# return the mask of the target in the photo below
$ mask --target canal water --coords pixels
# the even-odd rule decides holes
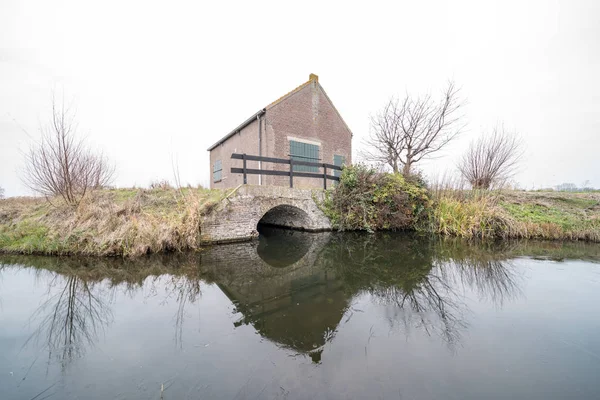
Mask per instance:
[[[83,399],[495,399],[600,399],[600,246],[580,243],[527,242],[476,243],[399,234],[314,234],[266,229],[255,242],[217,246],[199,253],[149,257],[135,261],[103,259],[0,256],[0,400]]]

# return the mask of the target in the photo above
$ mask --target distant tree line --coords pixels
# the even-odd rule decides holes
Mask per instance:
[[[554,187],[555,191],[568,192],[591,192],[599,190],[594,188],[590,186],[590,182],[589,181],[585,181],[581,186],[579,186],[573,183],[562,183]]]

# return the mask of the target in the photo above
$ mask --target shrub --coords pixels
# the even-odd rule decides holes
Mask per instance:
[[[429,206],[430,201],[425,188],[416,183],[406,181],[401,174],[379,173],[365,165],[357,165],[344,168],[338,184],[326,193],[326,198],[323,204],[323,210],[331,220],[334,227],[340,230],[364,230],[372,232],[378,230],[397,230],[414,228]]]

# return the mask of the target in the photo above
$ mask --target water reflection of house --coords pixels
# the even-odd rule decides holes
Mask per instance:
[[[320,356],[318,350],[331,338],[345,311],[348,306],[349,300],[343,290],[342,284],[332,272],[322,271],[310,271],[308,275],[291,277],[287,280],[283,277],[278,277],[277,282],[265,280],[238,287],[219,286],[223,291],[236,305],[243,318],[235,325],[252,324],[261,335],[277,343],[303,353],[314,352],[313,360],[318,361]]]
[[[343,290],[343,285],[334,272],[326,269],[318,262],[320,253],[329,240],[329,233],[313,234],[298,231],[292,235],[279,234],[275,235],[264,234],[257,243],[243,243],[221,246],[203,254],[203,264],[209,265],[219,287],[236,306],[238,310],[243,316],[235,325],[250,324],[265,338],[301,353],[310,353],[314,360],[318,361],[320,357],[320,348],[331,338],[349,303],[349,298]],[[244,257],[237,257],[238,253]]]

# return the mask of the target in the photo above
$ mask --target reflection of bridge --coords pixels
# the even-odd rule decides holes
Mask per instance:
[[[349,304],[349,296],[343,291],[343,283],[335,272],[324,267],[323,263],[318,262],[320,253],[330,240],[330,233],[315,234],[295,231],[281,232],[269,237],[268,231],[255,243],[240,243],[214,247],[202,254],[202,266],[209,266],[211,274],[227,297],[235,304],[237,309],[243,316],[235,325],[252,324],[261,335],[281,345],[301,353],[309,353],[314,362],[319,362],[322,347],[333,334]]]
[[[331,229],[331,225],[328,219],[316,204],[323,199],[323,191],[319,190],[291,189],[286,187],[241,185],[219,203],[201,222],[202,243],[206,244],[224,242],[242,241],[258,236],[257,229],[259,222],[264,224],[310,231],[326,231]]]

